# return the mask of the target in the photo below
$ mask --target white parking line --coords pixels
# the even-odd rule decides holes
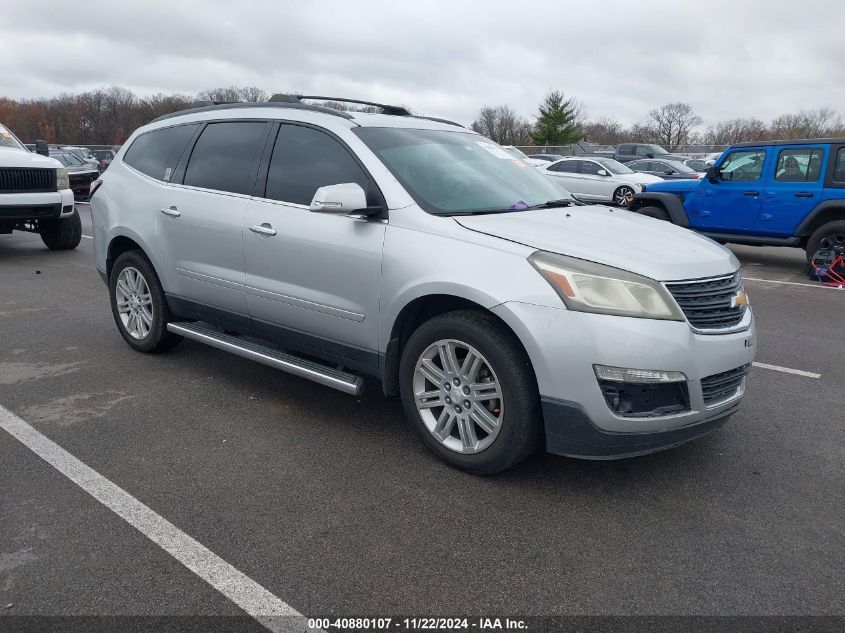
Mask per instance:
[[[747,277],[743,276],[743,281],[753,281],[770,283],[788,285],[802,286],[806,287],[830,289],[835,290],[839,288],[830,286],[826,286],[820,283],[816,284],[784,281],[767,279]]]
[[[760,368],[808,377],[817,379],[821,377],[822,374],[774,365],[758,362],[753,362],[753,366]]]
[[[307,623],[303,616],[283,601],[186,534],[131,495],[69,453],[21,419],[0,405],[0,426],[46,462],[161,548],[271,631],[305,631]]]
[[[93,239],[93,237],[92,236],[84,235],[84,234],[80,237],[88,239]]]

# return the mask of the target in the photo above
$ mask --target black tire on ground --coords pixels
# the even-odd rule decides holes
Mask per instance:
[[[809,264],[815,252],[821,248],[828,249],[832,248],[837,245],[845,245],[845,220],[834,220],[826,223],[814,231],[808,239],[806,246],[806,257]]]
[[[43,243],[51,250],[67,250],[76,248],[81,241],[82,231],[81,220],[78,211],[74,210],[71,216],[41,221],[40,232]]]
[[[137,351],[147,353],[161,352],[172,348],[181,341],[182,337],[168,331],[166,327],[172,318],[160,281],[152,265],[141,250],[131,250],[119,255],[112,268],[109,280],[109,291],[111,308],[114,319],[120,333],[128,344]],[[149,290],[152,309],[152,323],[146,336],[139,339],[130,334],[123,322],[118,311],[116,296],[117,283],[121,272],[127,268],[133,268],[141,274]]]
[[[638,208],[636,212],[642,215],[660,220],[667,221],[672,221],[668,213],[665,209],[655,206],[647,206],[639,209]]]
[[[457,468],[474,474],[487,475],[503,471],[523,460],[542,445],[543,420],[536,380],[529,358],[513,334],[492,315],[473,310],[460,310],[437,316],[422,324],[410,337],[403,349],[399,367],[400,393],[406,416],[427,447],[445,462]],[[413,383],[414,375],[419,358],[430,345],[441,339],[455,339],[473,346],[485,357],[500,383],[504,409],[499,432],[490,446],[477,453],[465,454],[450,450],[437,440],[424,424],[416,405]]]

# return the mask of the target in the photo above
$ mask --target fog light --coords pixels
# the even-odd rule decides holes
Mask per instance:
[[[632,383],[661,383],[684,382],[688,379],[684,373],[675,371],[649,370],[635,369],[598,365],[594,365],[594,370],[598,379],[603,380]]]

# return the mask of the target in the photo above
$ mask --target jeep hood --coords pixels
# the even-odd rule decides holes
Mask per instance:
[[[662,180],[648,186],[647,193],[661,191],[661,192],[682,193],[687,193],[693,191],[699,186],[703,179],[688,179]]]
[[[457,223],[470,230],[518,243],[529,247],[604,264],[663,281],[690,279],[730,274],[739,268],[739,262],[731,252],[710,239],[664,221],[657,220],[624,210],[592,205],[472,216],[453,216]]]

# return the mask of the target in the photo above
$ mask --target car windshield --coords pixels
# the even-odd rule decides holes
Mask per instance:
[[[528,157],[522,151],[515,147],[510,146],[508,147],[503,147],[503,149],[511,154],[515,157],[521,159]]]
[[[707,164],[702,160],[695,159],[693,160],[686,161],[686,165],[694,171],[703,172],[707,170]]]
[[[598,162],[609,172],[616,175],[629,174],[634,173],[632,170],[623,164],[613,159],[598,159]]]
[[[648,145],[649,150],[656,156],[661,155],[665,155],[669,153],[666,150],[661,147],[657,145]]]
[[[52,157],[57,159],[65,165],[68,166],[76,166],[84,164],[82,160],[75,155],[71,153],[60,153],[51,155]]]
[[[695,170],[685,164],[678,161],[669,161],[668,164],[674,169],[680,173],[688,174],[689,173],[695,173]]]
[[[431,213],[442,215],[519,211],[545,204],[552,201],[571,200],[571,194],[535,169],[483,136],[456,131],[361,127],[353,130],[388,168],[421,207]]]
[[[111,150],[93,150],[92,153],[94,157],[100,160],[108,160],[113,158],[113,154]]]
[[[0,124],[0,147],[8,147],[18,149],[27,150],[24,146],[10,130],[4,126]]]

